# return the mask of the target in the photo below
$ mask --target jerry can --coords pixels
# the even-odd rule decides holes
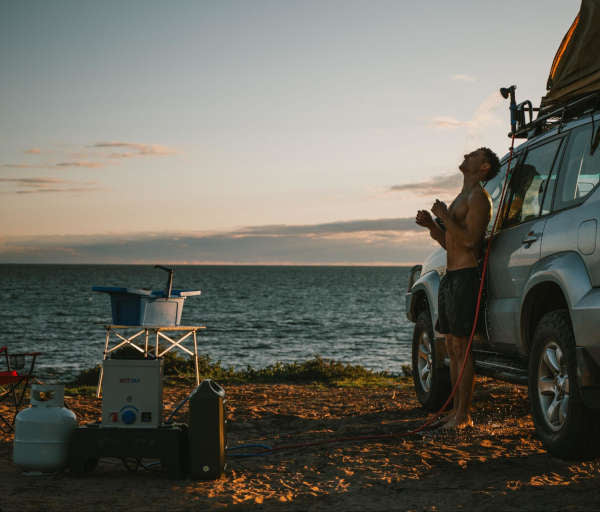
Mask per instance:
[[[221,386],[210,379],[206,379],[194,390],[189,400],[188,435],[189,457],[189,474],[192,479],[209,480],[220,478],[225,469],[225,423],[224,412],[225,392]]]

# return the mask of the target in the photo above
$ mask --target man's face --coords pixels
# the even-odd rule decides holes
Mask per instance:
[[[465,174],[476,175],[480,175],[483,177],[486,173],[489,165],[486,160],[483,151],[479,150],[476,150],[468,154],[464,155],[464,161],[459,165],[459,169]]]

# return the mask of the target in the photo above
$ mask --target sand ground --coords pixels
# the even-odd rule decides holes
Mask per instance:
[[[12,462],[12,436],[5,435],[0,446],[0,509],[25,511],[184,510],[277,510],[294,511],[481,510],[600,510],[600,459],[583,462],[561,461],[547,454],[538,440],[528,411],[527,389],[482,378],[477,383],[474,406],[476,427],[459,433],[425,433],[402,438],[341,443],[285,450],[257,458],[229,459],[225,476],[217,481],[168,480],[158,466],[148,470],[128,471],[118,459],[103,459],[93,472],[83,477],[72,476],[68,471],[48,476],[25,476]],[[229,447],[244,443],[292,444],[375,433],[401,432],[416,426],[427,416],[417,403],[410,386],[391,388],[334,388],[311,385],[227,385],[227,434]],[[98,419],[101,401],[89,397],[67,397],[68,402],[82,423]],[[190,388],[182,385],[165,388],[165,406],[167,410],[185,396]]]

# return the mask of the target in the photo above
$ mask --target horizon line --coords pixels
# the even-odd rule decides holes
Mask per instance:
[[[162,264],[176,266],[210,266],[253,267],[273,267],[277,266],[282,267],[408,267],[420,264],[423,262],[403,262],[399,263],[383,262],[371,262],[367,263],[363,262],[306,263],[300,262],[262,262],[258,263],[230,262],[200,262],[196,263],[166,262],[163,261],[154,263],[142,262],[123,263],[93,262],[78,263],[74,262],[0,262],[0,265],[39,265],[86,266],[98,265],[111,266],[153,266],[158,264]]]

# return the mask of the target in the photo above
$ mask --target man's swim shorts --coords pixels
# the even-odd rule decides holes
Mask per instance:
[[[438,321],[435,329],[442,334],[449,334],[459,337],[468,337],[471,333],[474,320],[480,283],[480,276],[478,267],[473,267],[446,272],[441,281],[438,294]]]

